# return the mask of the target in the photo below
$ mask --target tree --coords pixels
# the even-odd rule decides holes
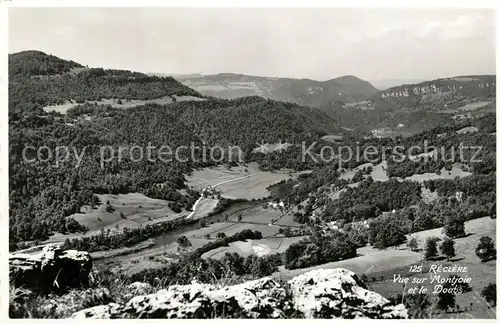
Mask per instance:
[[[487,302],[493,306],[496,306],[496,283],[490,283],[482,290],[481,295]]]
[[[373,246],[378,249],[384,249],[391,246],[398,246],[406,241],[406,237],[403,232],[399,225],[394,222],[390,222],[384,226],[380,226],[374,240]]]
[[[410,318],[428,318],[428,313],[427,309],[431,304],[430,299],[428,294],[417,293],[415,294],[405,294],[403,298],[403,303],[408,310],[408,315],[409,313]],[[400,299],[395,298],[398,300]]]
[[[447,282],[442,285],[443,288],[442,291],[438,293],[438,300],[437,304],[439,308],[439,309],[447,311],[449,308],[453,308],[455,305],[455,295],[452,291],[453,285]]]
[[[485,262],[490,260],[496,258],[496,249],[493,241],[490,237],[484,236],[480,238],[480,241],[475,251],[476,255],[481,259],[481,262]]]
[[[227,235],[223,232],[218,232],[216,236],[217,239],[221,240],[225,238],[226,236]]]
[[[189,240],[186,236],[180,236],[179,238],[178,236],[177,242],[179,245],[179,246],[184,248],[192,246],[191,242]]]
[[[347,235],[338,233],[332,237],[324,237],[320,245],[321,249],[320,250],[322,258],[322,262],[330,262],[339,260],[343,260],[355,257],[357,253],[356,246],[348,239]]]
[[[437,243],[440,239],[436,237],[428,237],[426,241],[425,252],[424,256],[426,260],[432,259],[438,255],[437,244]]]
[[[418,248],[418,241],[415,237],[411,237],[407,244],[408,248],[412,251],[416,251]]]
[[[446,237],[439,247],[441,251],[442,254],[446,256],[448,260],[456,255],[454,246],[455,242],[450,238]]]
[[[456,217],[448,217],[445,222],[443,229],[443,233],[447,236],[451,238],[453,238],[465,236],[465,229],[464,222],[463,220]]]
[[[496,217],[496,201],[491,207],[489,211],[490,215],[490,218],[495,219]]]
[[[321,258],[321,253],[317,245],[311,242],[301,241],[290,245],[287,249],[284,254],[284,264],[286,269],[293,269],[309,267],[318,264]]]
[[[360,170],[358,170],[355,174],[353,178],[352,177],[352,182],[356,182],[363,181],[364,177],[363,176],[363,172]]]

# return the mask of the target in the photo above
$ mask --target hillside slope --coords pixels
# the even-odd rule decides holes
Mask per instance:
[[[26,51],[9,55],[9,107],[22,107],[32,106],[41,107],[72,102],[82,103],[86,101],[97,101],[103,99],[154,99],[166,96],[187,96],[202,97],[199,93],[183,85],[171,77],[161,77],[151,76],[141,73],[122,70],[106,70],[102,68],[89,68],[72,61],[68,61],[37,51]]]
[[[368,132],[382,129],[397,134],[413,133],[443,125],[457,118],[468,118],[481,113],[495,111],[496,92],[494,75],[474,75],[445,78],[408,85],[404,85],[390,88],[379,93],[367,100],[354,103],[332,103],[319,108],[344,126]]]
[[[307,79],[279,78],[253,76],[238,74],[225,73],[221,74],[200,76],[182,78],[182,83],[206,95],[222,98],[232,98],[257,95],[275,100],[287,101],[309,106],[320,106],[337,101],[353,102],[363,100],[371,97],[379,91],[368,82],[353,76],[344,76],[326,81],[318,81]]]
[[[186,187],[185,176],[197,168],[209,166],[229,160],[228,146],[240,146],[246,157],[260,143],[275,143],[281,141],[289,143],[318,140],[321,136],[340,129],[335,122],[317,109],[255,97],[240,98],[235,100],[215,99],[175,102],[165,105],[149,104],[123,109],[93,101],[102,98],[148,99],[173,94],[202,95],[171,78],[150,77],[137,72],[84,68],[80,65],[38,52],[15,54],[10,57],[11,70],[9,99],[10,217],[10,243],[46,239],[53,232],[74,232],[82,229],[69,215],[79,212],[82,206],[99,204],[96,194],[121,194],[138,192],[152,198],[167,200],[180,209],[189,210],[200,194]],[[80,101],[80,105],[70,108],[64,115],[55,111],[47,112],[42,109],[46,104],[63,102],[67,100]],[[159,148],[166,145],[174,152],[179,148],[182,161],[173,159],[169,164],[158,158]],[[102,148],[111,148],[130,148],[119,159],[103,163]],[[62,163],[55,161],[55,147],[65,147],[83,156],[79,163],[73,154]],[[207,150],[216,145],[222,146],[226,153],[221,160],[206,158]],[[23,151],[27,147],[50,147],[52,154],[43,163],[35,150]],[[142,148],[143,158],[137,158],[130,147]],[[146,155],[150,145],[155,147],[147,159]],[[27,164],[25,158],[37,162]],[[191,153],[191,146],[198,148]],[[75,73],[74,68],[82,69]]]

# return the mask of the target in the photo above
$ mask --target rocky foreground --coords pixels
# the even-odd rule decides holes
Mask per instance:
[[[263,278],[231,286],[218,286],[194,282],[189,285],[173,285],[150,294],[155,289],[146,283],[135,282],[126,288],[128,302],[122,303],[113,302],[81,310],[72,314],[72,318],[80,319],[87,318],[102,319],[125,318],[298,318],[358,318],[395,319],[408,318],[408,312],[402,304],[395,306],[379,294],[369,290],[356,274],[346,269],[319,269],[302,274],[285,283],[280,282],[272,277]],[[52,248],[47,248],[36,256],[11,256],[10,263],[11,282],[18,286],[30,288],[37,277],[53,280],[51,273],[65,273],[64,278],[69,278],[72,272],[78,275],[71,278],[80,278],[82,287],[89,286],[89,278],[84,275],[88,273],[90,256],[85,257],[86,252],[74,251],[56,251]],[[76,284],[74,280],[58,282],[57,289],[63,289],[62,284],[69,284],[73,289]],[[71,256],[75,256],[75,260],[70,262]]]

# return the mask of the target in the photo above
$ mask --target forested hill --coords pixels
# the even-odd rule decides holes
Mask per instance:
[[[120,108],[102,104],[99,98],[148,99],[174,94],[180,95],[200,96],[197,92],[179,83],[172,78],[151,77],[136,72],[84,68],[77,64],[38,52],[27,52],[10,56],[9,129],[9,156],[10,160],[9,197],[10,209],[9,226],[11,243],[46,239],[53,232],[75,232],[83,229],[70,216],[86,205],[95,206],[98,202],[96,194],[142,193],[149,197],[167,200],[179,208],[189,209],[200,194],[186,188],[184,176],[196,168],[215,164],[201,161],[202,149],[197,149],[194,155],[181,156],[188,161],[167,163],[142,159],[136,161],[127,153],[121,162],[101,163],[99,148],[106,146],[114,147],[138,145],[144,149],[150,144],[157,147],[168,145],[174,150],[179,147],[202,146],[241,146],[246,161],[252,158],[252,150],[261,142],[269,143],[284,142],[296,144],[318,140],[321,136],[341,129],[335,122],[317,109],[255,97],[247,97],[231,100],[208,98],[201,101],[179,101],[164,105],[149,103],[130,108]],[[79,165],[74,157],[56,166],[54,159],[43,155],[47,160],[42,163],[35,150],[26,151],[26,159],[34,159],[34,163],[23,161],[23,149],[28,146],[39,148],[45,146],[53,150],[60,145],[85,153]],[[70,100],[82,102],[62,114],[55,111],[47,112],[42,109],[45,105],[65,102]]]
[[[478,114],[495,111],[496,89],[496,75],[469,75],[431,80],[415,84],[403,85],[391,88],[378,93],[368,100],[352,103],[341,101],[319,108],[344,126],[370,133],[373,130],[382,129],[398,134],[409,134],[416,133],[446,124],[457,118],[469,117]]]
[[[494,99],[496,95],[495,75],[470,75],[468,76],[461,76],[432,80],[410,85],[404,85],[387,89],[379,94],[381,101],[379,106],[383,107],[385,103],[392,101],[397,106],[401,108],[406,107],[410,108],[417,107],[429,106],[437,110],[448,108],[456,108],[462,106],[464,99],[472,100],[476,98],[487,99]]]
[[[342,76],[325,81],[319,81],[308,79],[280,78],[256,76],[228,73],[222,73],[213,75],[204,75],[180,76],[179,79],[184,84],[206,95],[228,99],[240,97],[257,95],[275,100],[293,102],[302,105],[317,107],[338,101],[353,102],[367,99],[380,92],[368,82],[351,75]]]
[[[44,75],[55,75],[69,72],[73,69],[85,68],[84,66],[76,62],[70,60],[68,61],[52,55],[48,55],[40,51],[31,50],[15,53],[9,55],[9,78],[12,80],[24,76],[31,77],[29,76]]]
[[[26,51],[9,55],[9,107],[29,109],[70,102],[82,103],[86,101],[98,101],[102,99],[136,99],[141,100],[154,99],[172,95],[202,97],[198,92],[180,83],[173,78],[151,76],[141,73],[124,70],[106,70],[102,68],[88,68],[72,61],[68,61],[37,51]]]

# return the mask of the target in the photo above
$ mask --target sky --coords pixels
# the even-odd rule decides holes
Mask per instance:
[[[495,22],[494,11],[490,9],[402,9],[278,8],[84,8],[9,8],[9,53],[32,49],[39,50],[92,67],[126,69],[143,72],[182,74],[196,73],[209,74],[229,72],[263,76],[306,78],[326,80],[345,75],[354,75],[366,80],[401,79],[432,79],[459,75],[495,73]]]

